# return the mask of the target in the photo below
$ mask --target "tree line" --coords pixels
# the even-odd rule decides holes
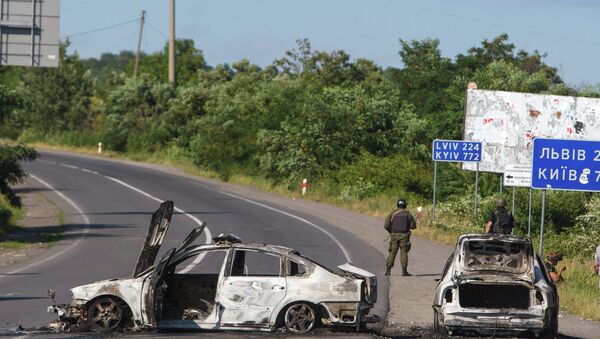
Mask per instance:
[[[600,97],[600,86],[571,87],[561,79],[557,69],[544,61],[544,54],[516,49],[504,33],[451,58],[442,56],[439,39],[399,40],[399,56],[404,66],[383,68],[370,60],[352,57],[343,50],[315,51],[307,39],[297,41],[297,46],[266,67],[260,67],[245,59],[231,64],[208,65],[192,40],[176,40],[178,84],[167,86],[167,49],[141,57],[139,76],[132,77],[134,56],[132,52],[106,53],[98,58],[82,59],[75,53],[66,53],[67,44],[61,45],[59,69],[0,68],[0,135],[4,138],[25,141],[42,141],[53,139],[72,146],[92,146],[101,141],[107,149],[125,153],[159,153],[189,159],[198,167],[218,173],[224,180],[237,173],[263,177],[274,183],[296,187],[302,178],[309,178],[329,194],[359,200],[383,193],[393,196],[403,195],[418,201],[428,201],[432,192],[431,143],[433,139],[462,139],[465,88],[472,80],[482,89]],[[473,188],[472,173],[461,171],[458,166],[448,165],[441,168],[440,198],[450,200],[466,196]],[[557,211],[549,221],[557,232],[577,224],[577,217],[588,212],[585,207],[591,196],[579,193],[576,199],[584,199],[566,217]],[[481,177],[480,192],[484,196],[497,195],[498,175],[487,174]],[[570,197],[567,191],[556,196]]]

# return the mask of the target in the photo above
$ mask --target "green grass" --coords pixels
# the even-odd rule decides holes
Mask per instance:
[[[16,241],[2,241],[4,242],[0,242],[0,248],[9,249],[15,249],[17,250],[25,248],[31,245],[32,244],[24,242]]]
[[[18,228],[18,224],[24,215],[23,209],[14,207],[8,204],[7,200],[2,196],[0,196],[0,237]]]
[[[477,217],[472,215],[472,203],[469,199],[446,202],[436,205],[436,219],[434,223],[431,219],[432,212],[430,202],[411,198],[410,209],[414,214],[418,205],[423,206],[423,218],[418,221],[418,227],[413,233],[421,237],[454,246],[457,239],[463,233],[479,233],[484,231],[484,221],[495,201],[495,197],[480,198],[480,205]],[[361,200],[345,196],[341,193],[333,194],[325,187],[320,187],[319,183],[309,183],[309,189],[305,197],[301,195],[300,182],[293,190],[282,184],[275,184],[267,178],[240,174],[232,174],[227,177],[228,182],[248,186],[294,198],[300,198],[323,202],[358,211],[370,215],[383,218],[394,208],[398,193],[384,192]],[[598,276],[592,278],[590,264],[581,258],[574,258],[565,262],[569,268],[565,273],[565,282],[559,286],[561,308],[571,314],[589,319],[600,320],[598,305],[600,298],[598,291]],[[147,162],[173,167],[189,174],[215,179],[223,179],[218,173],[200,169],[190,160],[179,154],[173,154],[167,150],[152,154],[146,153],[124,154],[112,152],[104,152],[101,156]],[[36,143],[31,146],[59,150],[64,150],[80,153],[97,155],[97,148],[87,148],[63,146],[55,143]],[[537,249],[538,240],[534,237],[533,244]]]
[[[0,210],[4,209],[10,211],[10,217],[3,222],[0,219],[0,237],[10,233],[17,232],[23,229],[19,225],[25,214],[26,213],[25,208],[16,208],[8,204],[4,198],[0,196]],[[50,246],[62,238],[62,229],[64,226],[64,215],[55,203],[51,200],[42,195],[40,195],[45,201],[54,206],[57,211],[58,211],[57,218],[58,225],[61,226],[61,232],[40,234],[41,239],[35,243],[42,243],[45,245]],[[0,241],[0,248],[9,249],[14,249],[16,250],[25,248],[32,245],[32,242],[7,240],[8,241]]]
[[[566,266],[567,270],[563,272],[564,281],[558,284],[558,289],[560,300],[561,309],[571,314],[579,316],[587,319],[600,320],[599,302],[600,298],[600,294],[598,286],[598,276],[593,270],[593,264],[592,260],[583,260],[579,258],[573,258],[559,263],[558,267]]]

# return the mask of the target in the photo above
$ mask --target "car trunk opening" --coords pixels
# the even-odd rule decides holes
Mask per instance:
[[[494,271],[515,274],[525,274],[530,271],[533,261],[533,255],[531,243],[527,242],[502,240],[500,239],[472,239],[464,242],[463,249],[462,267],[466,272]]]
[[[526,286],[514,284],[471,284],[467,283],[459,286],[459,302],[461,307],[470,308],[478,308],[501,309],[507,308],[528,309],[530,305],[530,290]]]

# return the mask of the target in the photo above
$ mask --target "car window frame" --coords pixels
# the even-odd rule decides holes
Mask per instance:
[[[285,277],[285,272],[286,268],[283,266],[287,263],[282,259],[285,257],[280,254],[260,249],[242,247],[234,247],[229,249],[229,253],[226,260],[227,263],[225,267],[224,277],[245,277],[266,278],[270,278]],[[265,275],[232,275],[231,273],[233,266],[233,262],[235,259],[235,251],[248,251],[260,253],[277,257],[279,260],[279,275],[275,276]]]

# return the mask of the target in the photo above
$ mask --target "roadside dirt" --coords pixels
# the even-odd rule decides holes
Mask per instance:
[[[38,183],[28,178],[24,183],[13,188],[21,198],[25,214],[19,224],[21,228],[10,233],[0,239],[0,268],[26,260],[43,252],[51,246],[53,240],[57,239],[63,231],[63,227],[60,220],[61,213],[55,205],[39,192],[44,190]],[[21,243],[18,248],[7,247],[3,243],[8,241]]]

